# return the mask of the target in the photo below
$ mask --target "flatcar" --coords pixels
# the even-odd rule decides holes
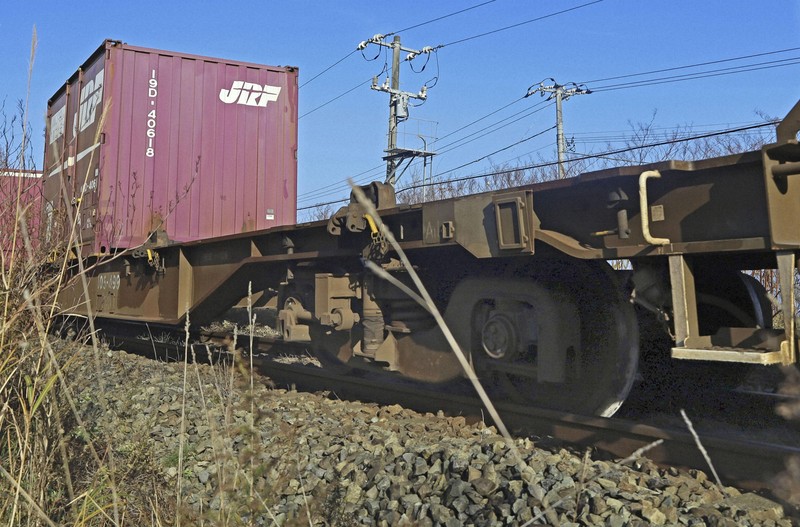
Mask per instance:
[[[508,396],[528,404],[587,414],[612,415],[626,398],[638,373],[642,319],[670,343],[660,351],[668,361],[697,361],[705,365],[733,363],[754,364],[764,368],[797,364],[795,280],[800,243],[800,102],[777,127],[776,141],[757,151],[696,161],[671,161],[588,172],[572,178],[412,205],[398,205],[392,185],[376,182],[362,188],[425,285],[478,375]],[[138,243],[86,252],[88,286],[73,278],[61,298],[72,314],[179,329],[189,320],[191,333],[201,339],[203,329],[249,301],[262,313],[270,313],[274,335],[257,339],[264,350],[281,345],[299,347],[317,356],[324,366],[374,368],[420,382],[445,383],[465,375],[430,313],[395,286],[365,268],[365,261],[374,262],[401,283],[410,285],[410,268],[399,259],[365,206],[354,198],[326,221],[287,225],[182,241],[171,239],[167,221],[151,222],[152,229]],[[749,270],[777,269],[782,295],[772,300]],[[774,302],[784,323],[773,328]],[[617,272],[610,261],[627,261],[627,270]],[[241,104],[240,111],[265,109]],[[49,177],[63,177],[57,169]]]

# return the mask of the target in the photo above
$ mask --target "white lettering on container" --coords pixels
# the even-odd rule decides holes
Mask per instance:
[[[102,104],[102,99],[104,76],[104,70],[100,70],[95,77],[87,82],[81,90],[80,97],[79,120],[79,132],[83,132],[87,128],[96,120],[96,108]]]
[[[49,143],[53,143],[64,135],[65,130],[66,104],[52,115],[50,119],[49,139]]]
[[[97,290],[110,290],[115,291],[119,290],[121,281],[119,273],[102,273],[97,276]]]
[[[255,107],[266,107],[269,102],[276,102],[281,91],[281,87],[266,85],[241,81],[234,81],[230,89],[224,89],[220,90],[219,99],[226,104],[237,104]]]
[[[148,81],[148,89],[149,107],[152,108],[147,114],[146,129],[147,145],[145,153],[147,157],[154,157],[154,142],[156,134],[156,111],[155,106],[158,93],[158,82],[156,76],[156,71],[154,68],[151,72],[151,77]]]

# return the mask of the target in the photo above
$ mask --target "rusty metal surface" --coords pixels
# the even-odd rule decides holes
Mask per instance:
[[[86,254],[103,254],[143,244],[154,231],[160,233],[149,240],[159,244],[198,240],[294,223],[296,214],[297,142],[297,68],[273,67],[137,47],[107,40],[49,101],[45,147],[46,199],[58,203],[64,189],[66,201],[79,219]]]

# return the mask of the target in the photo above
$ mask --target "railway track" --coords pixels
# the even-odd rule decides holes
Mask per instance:
[[[654,426],[635,419],[593,417],[530,407],[511,402],[495,400],[495,404],[506,425],[514,434],[533,436],[541,447],[568,446],[594,449],[593,455],[611,458],[626,458],[639,449],[648,448],[645,456],[660,465],[702,470],[710,474],[709,466],[696,441],[685,425]],[[345,371],[335,371],[312,364],[290,363],[274,360],[277,346],[269,339],[256,338],[253,345],[256,350],[271,349],[270,354],[254,354],[254,366],[278,386],[292,386],[304,391],[332,392],[337,398],[384,404],[398,404],[417,411],[460,415],[476,420],[484,420],[484,408],[466,381],[456,381],[441,385],[432,385],[411,381],[396,376],[356,368]],[[772,479],[786,469],[786,460],[792,456],[800,456],[800,442],[779,442],[760,439],[739,433],[734,436],[702,431],[699,438],[723,484],[750,490],[770,490]],[[179,358],[181,348],[178,337],[161,342],[143,341],[140,327],[127,325],[117,333],[116,345],[130,351],[147,354],[157,353],[173,359]],[[218,354],[221,348],[197,343],[194,348],[197,359],[202,360],[209,351]],[[297,345],[285,348],[285,356],[300,357]],[[240,337],[239,342],[247,341],[248,337]]]
[[[502,418],[515,433],[538,435],[541,446],[563,443],[575,446],[591,447],[599,454],[622,459],[639,449],[647,447],[660,440],[659,444],[647,450],[646,457],[659,464],[709,471],[709,467],[691,433],[685,429],[656,427],[625,419],[584,416],[522,406],[513,403],[494,401]],[[431,412],[443,411],[452,415],[462,415],[481,420],[484,410],[478,398],[469,394],[469,387],[464,383],[455,383],[448,387],[456,394],[434,390],[409,381],[387,382],[384,376],[366,374],[362,376],[346,377],[313,366],[282,364],[269,360],[258,360],[259,370],[280,385],[293,385],[303,390],[335,392],[338,397],[387,404],[400,404],[418,411]],[[703,435],[700,439],[724,484],[752,490],[769,489],[771,480],[786,468],[784,463],[789,456],[800,455],[800,446],[773,443],[752,439]]]

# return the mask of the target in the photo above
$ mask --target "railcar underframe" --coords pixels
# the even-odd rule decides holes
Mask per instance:
[[[636,375],[641,319],[646,318],[672,339],[671,359],[780,365],[797,364],[795,321],[795,273],[800,246],[800,102],[777,128],[777,141],[758,151],[699,161],[674,161],[610,169],[528,186],[415,205],[396,205],[393,188],[376,182],[364,188],[407,255],[479,374],[510,394],[534,404],[610,416],[624,400]],[[79,280],[73,280],[62,300],[78,314],[182,327],[188,315],[194,332],[221,318],[249,297],[260,313],[270,313],[278,336],[271,340],[303,344],[327,365],[370,365],[421,381],[444,382],[464,374],[429,313],[398,289],[365,269],[364,260],[372,260],[404,283],[410,283],[407,271],[360,204],[353,200],[328,220],[177,245],[146,246],[108,258],[89,270],[88,297]],[[776,303],[785,327],[772,328],[774,302],[747,270],[777,269],[782,293]],[[610,261],[627,261],[623,270],[614,270]]]

